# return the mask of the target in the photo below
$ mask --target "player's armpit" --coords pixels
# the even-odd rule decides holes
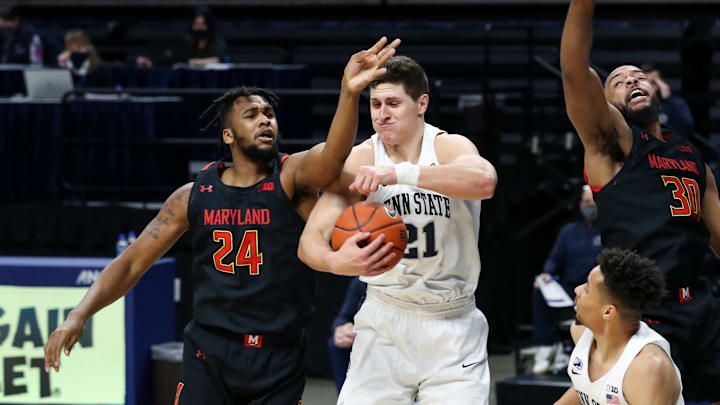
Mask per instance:
[[[713,175],[709,167],[706,164],[706,188],[703,199],[701,212],[703,220],[711,235],[710,246],[715,255],[720,258],[720,200],[718,194],[717,186]]]
[[[642,349],[634,360],[629,365],[622,384],[624,397],[630,405],[674,405],[681,392],[681,384],[677,376],[672,362],[663,349],[654,344],[649,344]]]

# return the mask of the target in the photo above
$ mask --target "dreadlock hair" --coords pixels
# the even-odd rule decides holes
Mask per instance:
[[[654,261],[641,256],[635,252],[619,248],[609,248],[601,251],[597,258],[600,269],[604,277],[604,289],[611,301],[618,306],[620,315],[627,320],[639,320],[641,316],[648,308],[658,305],[665,294],[665,280],[663,274]]]
[[[229,146],[223,142],[222,131],[230,126],[228,118],[233,108],[234,102],[241,97],[248,97],[256,95],[261,97],[274,108],[278,106],[279,98],[275,93],[261,88],[241,86],[229,90],[221,96],[213,101],[211,105],[203,111],[199,118],[202,121],[211,116],[210,120],[200,131],[205,132],[214,126],[217,126],[219,130],[219,140],[218,151],[222,157],[230,154]],[[213,111],[216,114],[212,115]]]

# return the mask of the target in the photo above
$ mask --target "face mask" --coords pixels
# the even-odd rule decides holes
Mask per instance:
[[[595,221],[597,217],[597,206],[595,205],[590,205],[581,208],[581,211],[584,217],[587,221]]]
[[[74,52],[70,54],[70,62],[71,60],[73,66],[79,69],[88,58],[89,54],[85,52]]]
[[[210,35],[208,30],[194,30],[192,31],[193,37],[197,40],[204,40],[208,39]]]

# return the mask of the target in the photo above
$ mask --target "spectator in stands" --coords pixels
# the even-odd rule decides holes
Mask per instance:
[[[0,64],[30,64],[32,61],[30,53],[31,45],[34,40],[38,41],[40,57],[43,65],[50,65],[54,64],[54,60],[59,51],[59,47],[56,41],[50,37],[42,35],[35,27],[23,21],[19,10],[17,6],[10,6],[6,7],[0,7]]]
[[[543,271],[539,277],[546,282],[554,278],[564,288],[570,297],[574,297],[574,288],[578,285],[585,283],[588,274],[596,264],[596,258],[602,248],[599,227],[596,226],[597,210],[590,187],[585,185],[582,190],[579,206],[583,219],[571,222],[563,227],[559,233],[551,252],[545,263]],[[567,364],[567,357],[562,350],[562,344],[555,345],[559,340],[555,330],[555,322],[549,308],[540,292],[537,280],[534,285],[532,301],[533,311],[533,342],[536,348],[533,372],[537,374],[542,374],[548,371],[561,371]],[[551,364],[553,353],[555,351],[555,361]]]
[[[105,87],[112,86],[113,84],[108,72],[101,70],[102,61],[90,39],[83,31],[70,31],[65,34],[65,50],[57,56],[57,63],[59,67],[69,69],[73,75],[76,86],[81,87]]]
[[[225,39],[218,35],[216,21],[214,15],[207,9],[197,9],[191,26],[192,39],[190,49],[190,54],[188,63],[191,65],[202,65],[221,62],[225,60],[226,44]]]
[[[340,391],[345,380],[350,358],[351,348],[355,338],[355,334],[353,330],[354,325],[353,321],[356,313],[359,309],[366,292],[367,285],[356,277],[354,277],[348,286],[346,296],[340,311],[332,325],[332,335],[328,342],[328,350],[331,367],[338,392]]]
[[[162,51],[161,64],[171,64],[181,62],[186,63],[192,66],[201,66],[225,61],[226,47],[226,42],[224,38],[218,34],[216,21],[215,17],[209,9],[203,8],[199,8],[195,10],[190,27],[190,36],[187,40],[185,46],[186,50],[178,52],[172,49],[166,49]],[[144,67],[151,67],[155,64],[148,56],[139,56],[136,61],[136,65]]]
[[[663,80],[661,70],[652,64],[644,64],[642,68],[655,91],[660,96],[662,108],[659,117],[660,124],[669,126],[673,129],[674,133],[679,134],[687,138],[691,137],[695,133],[694,120],[689,106],[682,98],[672,96],[672,92],[670,86]]]

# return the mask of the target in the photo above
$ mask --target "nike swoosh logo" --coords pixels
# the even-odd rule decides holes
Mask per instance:
[[[464,364],[463,362],[462,367],[465,368],[470,367],[478,364],[483,362],[484,361],[479,361],[477,362],[472,363],[468,364]]]
[[[573,368],[571,371],[571,373],[576,375],[580,375],[580,373],[575,371]]]

